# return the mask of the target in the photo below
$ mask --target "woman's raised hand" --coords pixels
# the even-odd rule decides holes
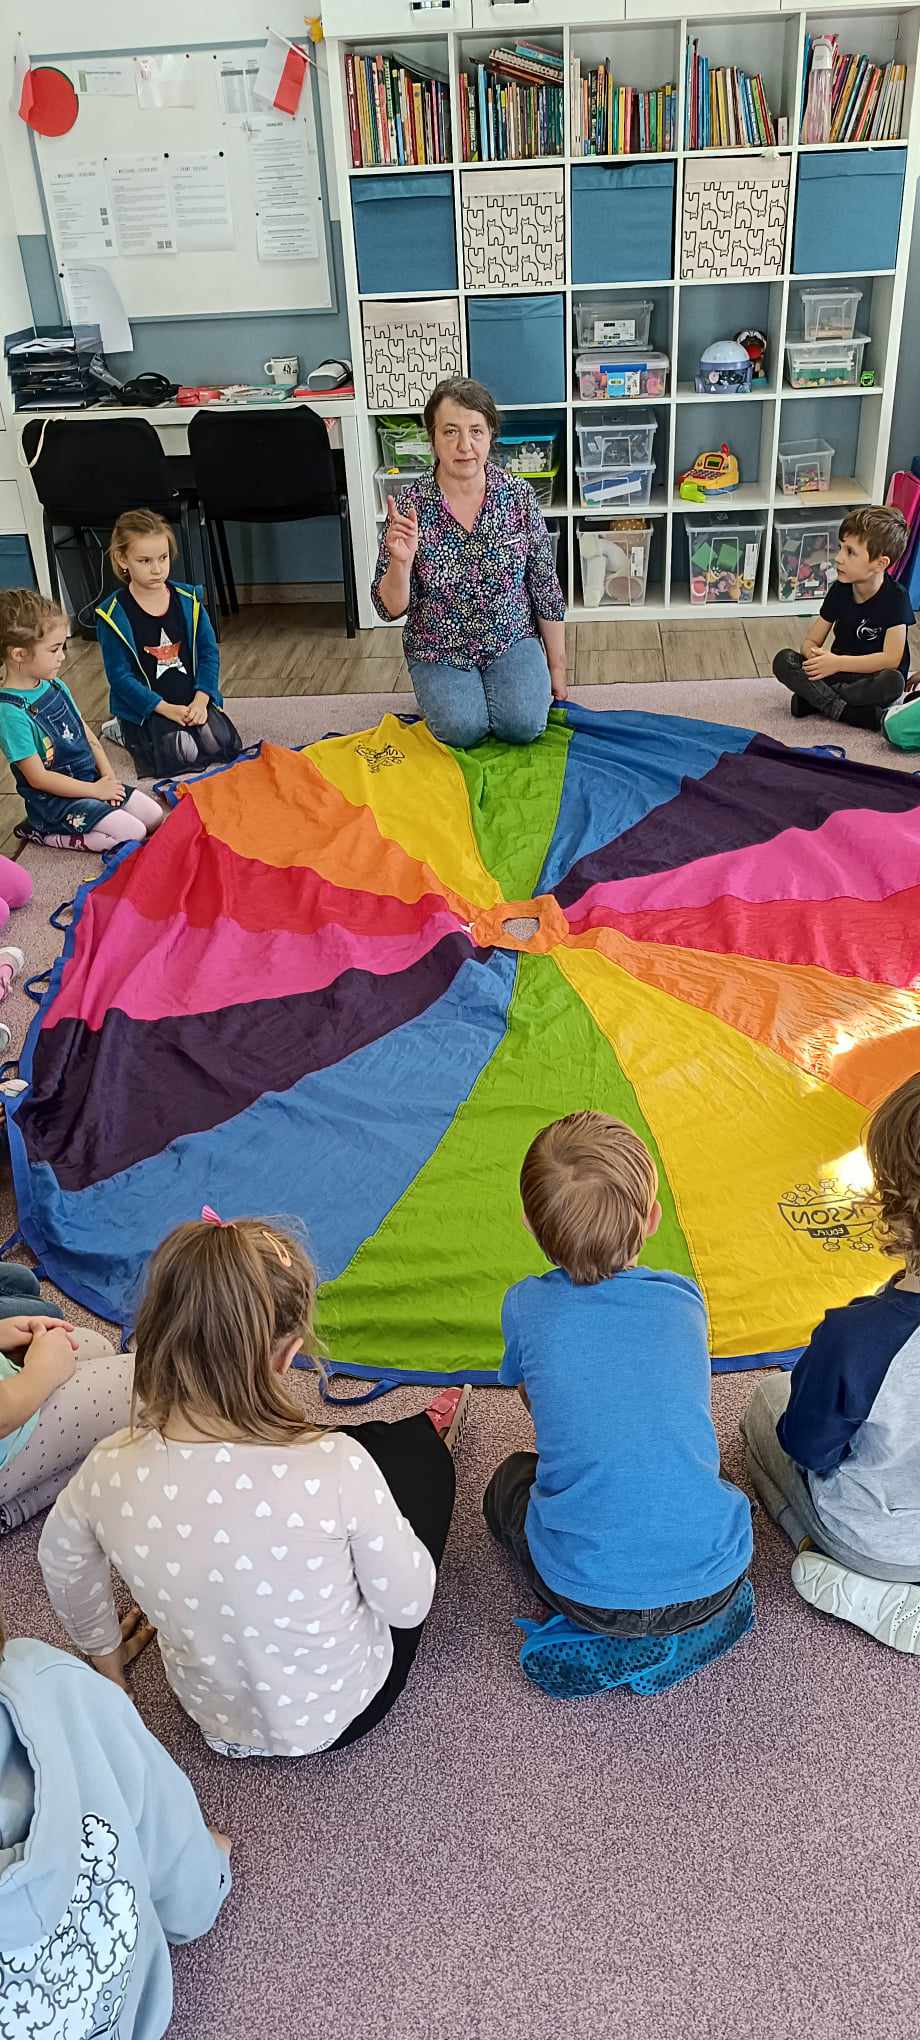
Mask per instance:
[[[392,496],[387,496],[388,519],[385,536],[390,559],[407,569],[411,568],[417,549],[419,536],[417,515],[413,508],[405,515],[398,513]]]

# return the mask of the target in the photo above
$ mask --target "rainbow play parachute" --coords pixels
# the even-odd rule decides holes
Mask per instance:
[[[663,1224],[644,1257],[697,1278],[708,1303],[714,1364],[737,1367],[793,1355],[827,1306],[875,1286],[889,1271],[875,1243],[860,1140],[869,1109],[920,1061],[920,783],[909,775],[786,748],[748,730],[629,712],[594,713],[569,706],[529,750],[490,744],[465,755],[440,747],[423,724],[386,716],[375,731],[324,740],[296,753],[273,747],[182,787],[175,811],[153,840],[83,890],[22,1064],[28,1085],[9,1124],[21,1226],[40,1261],[66,1293],[109,1318],[130,1321],[145,1256],[170,1227],[211,1203],[225,1218],[248,1212],[300,1215],[323,1277],[320,1329],[335,1367],[366,1376],[491,1380],[500,1360],[500,1302],[507,1285],[544,1265],[520,1218],[516,1177],[535,1130],[572,1109],[598,1107],[627,1119],[650,1144],[660,1173]]]

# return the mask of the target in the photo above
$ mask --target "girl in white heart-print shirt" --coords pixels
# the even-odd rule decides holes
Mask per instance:
[[[316,1275],[297,1238],[277,1223],[246,1218],[224,1224],[208,1210],[202,1222],[180,1225],[153,1255],[137,1329],[134,1424],[97,1446],[57,1500],[40,1539],[39,1557],[50,1599],[72,1641],[102,1672],[124,1684],[124,1660],[109,1568],[115,1566],[156,1628],[166,1679],[213,1749],[229,1755],[298,1756],[349,1743],[380,1721],[404,1686],[432,1598],[453,1504],[455,1482],[450,1443],[468,1390],[444,1392],[427,1412],[395,1423],[368,1423],[350,1431],[310,1426],[284,1377],[311,1331]]]

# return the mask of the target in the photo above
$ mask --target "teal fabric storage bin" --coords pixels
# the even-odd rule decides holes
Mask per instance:
[[[351,189],[359,288],[362,292],[396,296],[403,292],[431,292],[455,289],[458,282],[452,177],[448,172],[428,175],[387,175],[352,180]]]
[[[572,272],[575,284],[667,279],[673,275],[675,164],[648,163],[617,167],[577,165],[572,168],[571,206]]]
[[[538,296],[471,299],[467,300],[470,375],[486,384],[499,404],[523,405],[565,401],[564,301],[560,294]]]
[[[0,588],[35,588],[36,582],[29,545],[25,536],[10,535],[0,537]]]
[[[895,267],[906,164],[906,151],[885,149],[804,155],[799,159],[792,270],[800,274],[858,273]]]

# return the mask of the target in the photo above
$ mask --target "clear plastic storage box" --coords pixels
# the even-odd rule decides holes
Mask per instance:
[[[601,529],[584,523],[577,528],[577,536],[581,565],[582,598],[585,607],[591,609],[607,606],[638,607],[645,603],[653,525],[648,520],[623,519]]]
[[[658,423],[652,414],[634,414],[633,416],[598,418],[576,424],[579,446],[579,459],[584,468],[620,467],[647,463],[653,461],[653,442]]]
[[[848,340],[830,341],[791,340],[786,343],[788,381],[793,388],[812,388],[853,385],[859,382],[865,349],[868,344],[868,336],[856,336]]]
[[[774,527],[777,574],[777,593],[780,600],[789,602],[822,601],[836,578],[835,561],[839,543],[839,520],[784,521],[777,518]]]
[[[545,473],[538,475],[529,475],[523,478],[528,480],[535,493],[540,508],[545,510],[552,506],[559,469],[555,466]]]
[[[579,397],[584,400],[606,399],[611,400],[640,397],[663,397],[666,393],[670,365],[668,356],[655,350],[644,351],[637,348],[599,348],[578,353],[574,362]]]
[[[555,469],[557,465],[556,451],[558,436],[558,427],[545,431],[535,431],[518,435],[502,434],[493,441],[492,457],[501,467],[531,479]]]
[[[381,461],[384,468],[415,471],[433,466],[433,453],[422,420],[417,417],[404,417],[378,421],[378,427]]]
[[[835,449],[821,438],[811,438],[781,443],[778,452],[778,476],[782,494],[789,495],[826,492],[829,488]]]
[[[650,503],[654,463],[637,463],[630,466],[594,468],[578,467],[579,500],[584,508],[602,509],[625,504],[641,506]]]
[[[763,531],[758,525],[747,525],[727,519],[722,523],[695,524],[688,521],[687,534],[690,563],[690,598],[693,605],[753,603]]]
[[[390,468],[379,468],[375,474],[375,482],[378,512],[386,516],[388,495],[395,498],[411,483],[420,479],[431,469],[415,467],[398,470]]]
[[[644,346],[648,343],[653,302],[648,300],[622,301],[599,297],[575,305],[576,334],[578,346],[582,348],[608,347],[613,345]]]
[[[806,341],[849,340],[854,336],[858,307],[863,294],[860,290],[840,289],[825,285],[802,290],[800,294],[802,299],[804,337]]]

